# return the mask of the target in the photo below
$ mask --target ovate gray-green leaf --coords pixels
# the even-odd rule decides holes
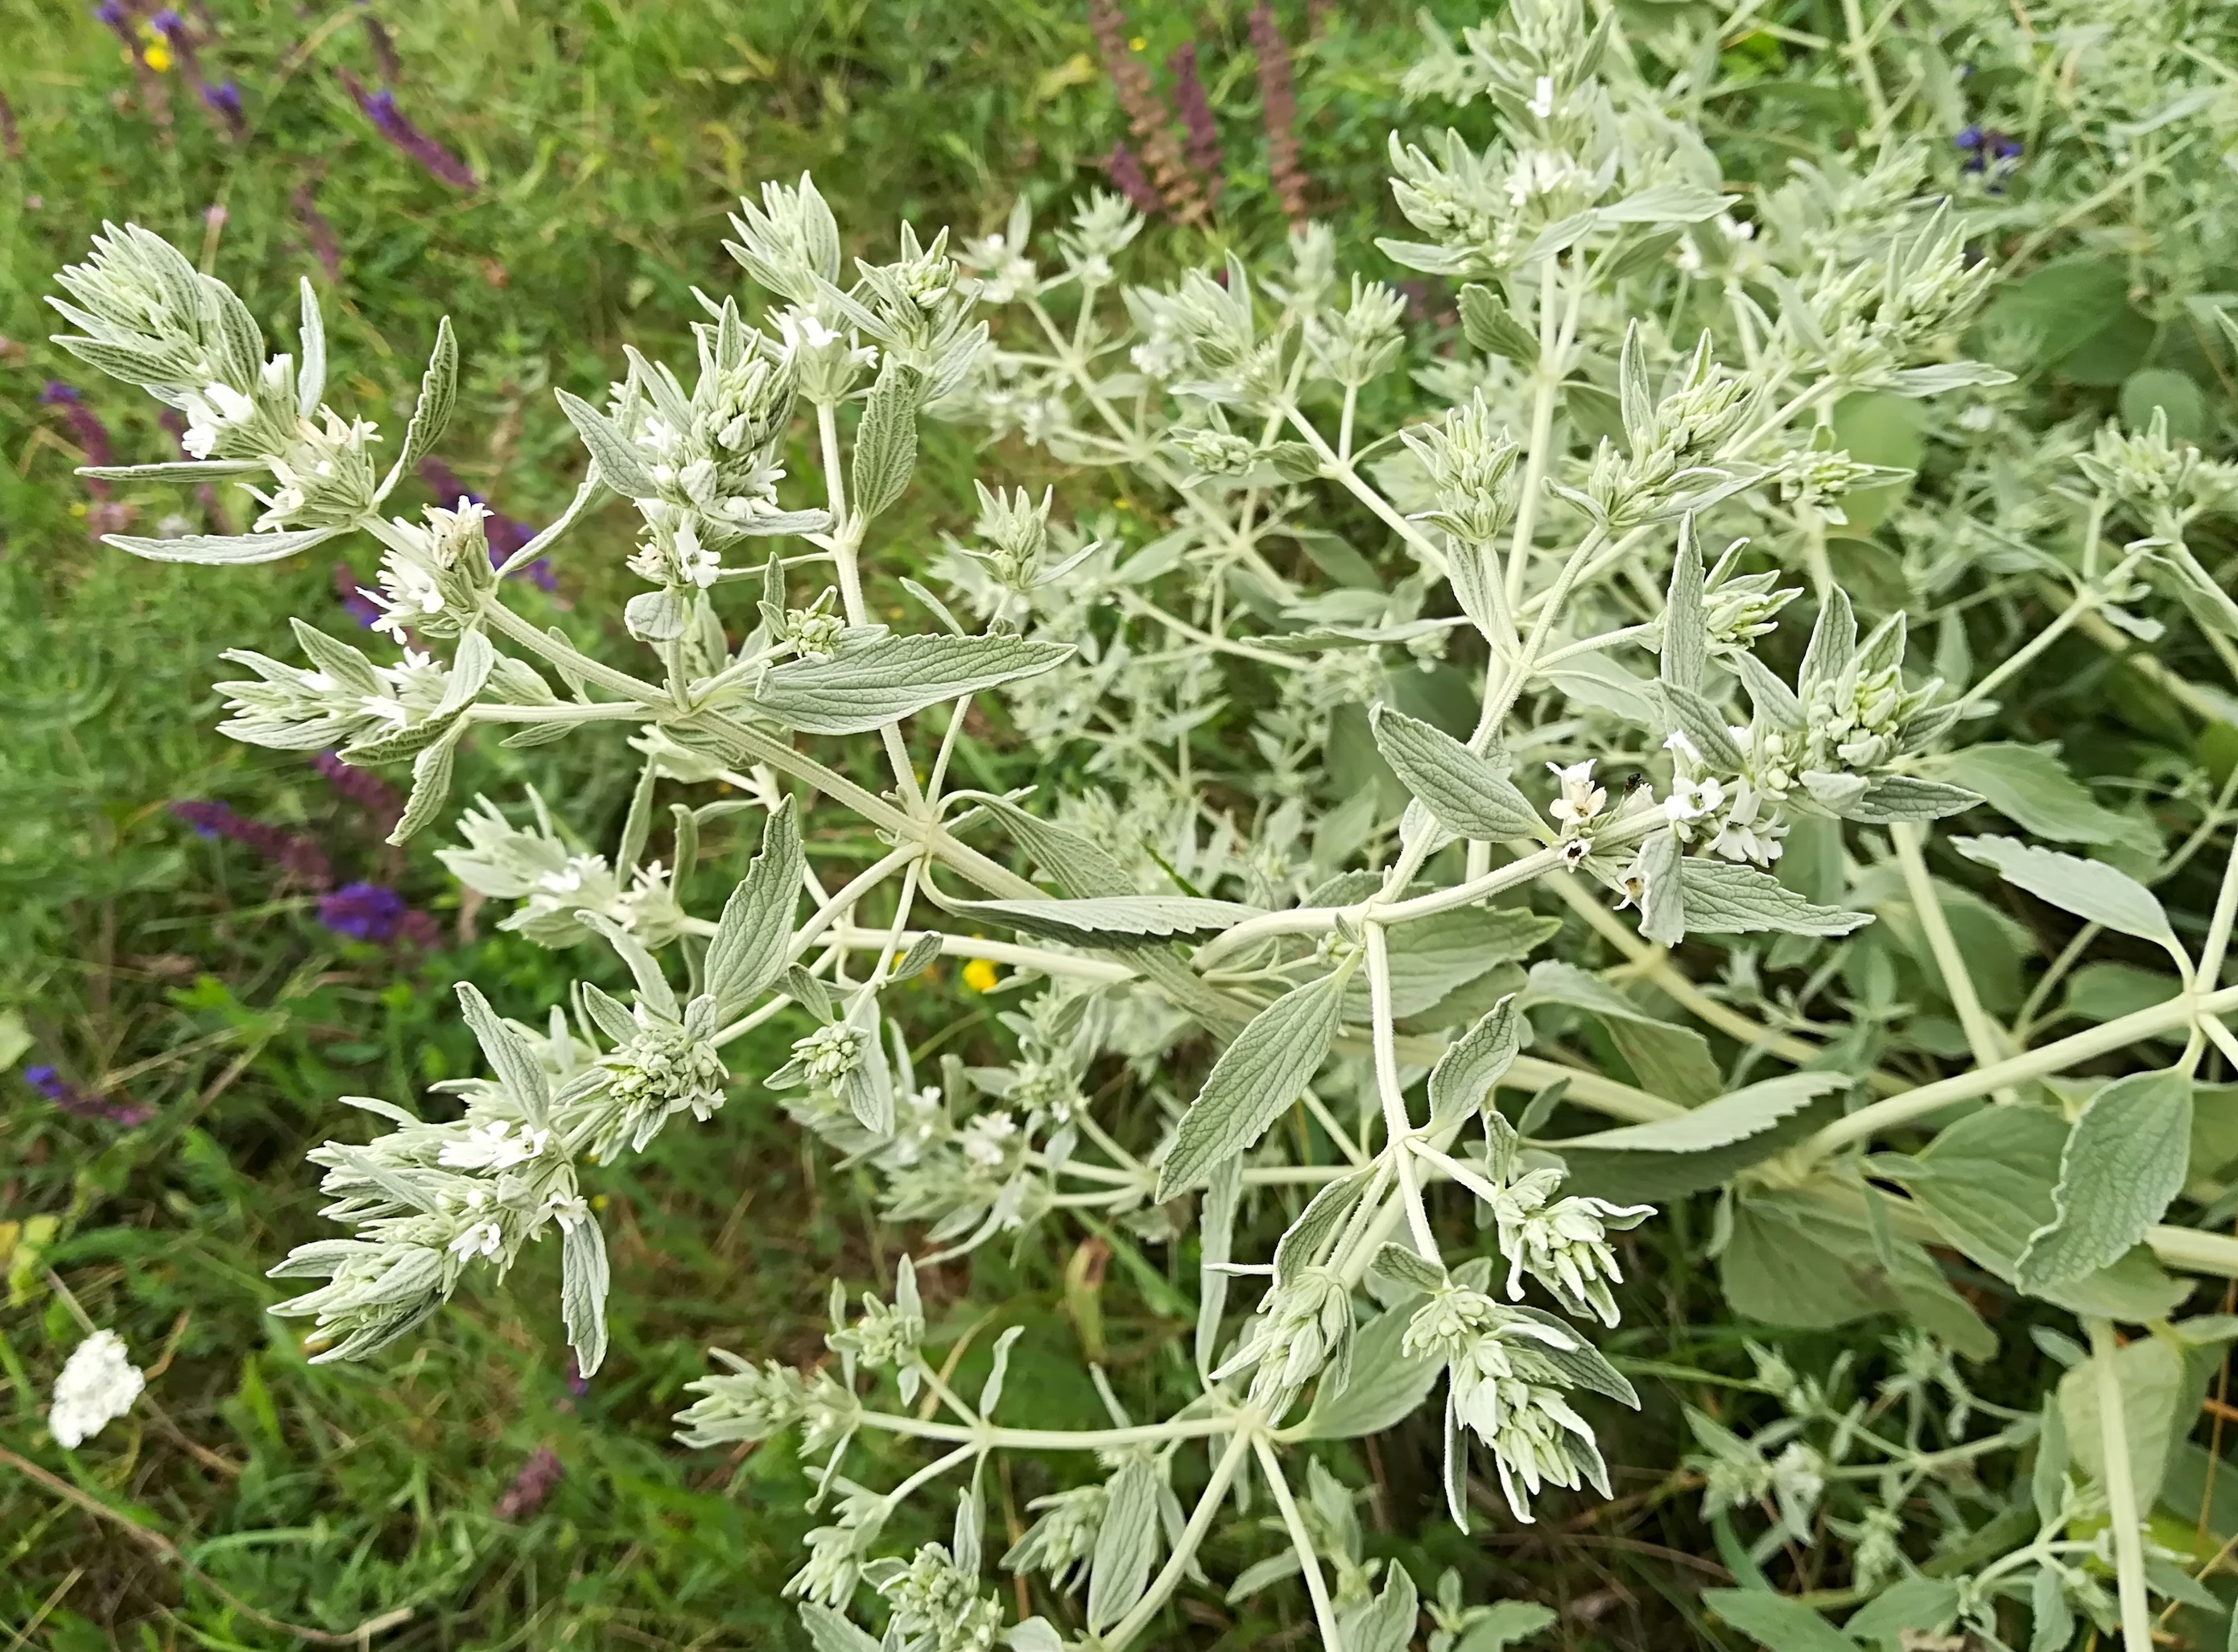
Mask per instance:
[[[248,565],[276,561],[315,547],[348,531],[340,527],[234,535],[188,534],[169,539],[119,534],[103,534],[102,542],[148,560],[212,565]]]
[[[2096,1093],[2068,1135],[2053,1195],[2054,1219],[2033,1232],[2015,1268],[2016,1284],[2032,1291],[2079,1278],[2116,1261],[2142,1240],[2148,1229],[2160,1219],[2184,1183],[2188,1158],[2193,1111],[2192,1081],[2182,1071],[2172,1069],[2117,1078]]]
[[[568,1338],[576,1354],[578,1370],[586,1377],[595,1373],[602,1363],[607,1342],[604,1307],[609,1284],[609,1266],[602,1233],[594,1218],[587,1213],[562,1219],[562,1311]]]
[[[1686,857],[1679,862],[1686,928],[1690,932],[1741,933],[1772,931],[1810,935],[1844,935],[1871,921],[1870,914],[1819,906],[1752,866],[1705,857]]]
[[[1373,720],[1376,745],[1403,784],[1441,826],[1460,836],[1480,842],[1535,835],[1542,825],[1527,799],[1507,780],[1504,767],[1433,726],[1387,707],[1378,707]]]
[[[1252,1018],[1221,1055],[1181,1123],[1175,1144],[1162,1167],[1157,1197],[1162,1201],[1202,1181],[1218,1162],[1249,1149],[1281,1114],[1298,1099],[1325,1058],[1337,1028],[1347,972],[1339,971],[1292,990]]]
[[[1092,1630],[1100,1631],[1125,1615],[1142,1596],[1156,1547],[1158,1473],[1150,1457],[1136,1454],[1129,1457],[1108,1483],[1105,1509],[1091,1558],[1086,1617]]]
[[[953,903],[959,915],[987,919],[1025,933],[1071,941],[1098,939],[1108,945],[1215,932],[1262,913],[1257,908],[1233,902],[1183,896],[1128,894],[1069,899],[997,899]]]
[[[715,1000],[718,1016],[728,1017],[771,986],[784,968],[795,909],[803,885],[804,861],[793,801],[789,797],[771,814],[765,825],[760,850],[727,901],[705,959],[705,989]]]
[[[1447,1049],[1433,1071],[1427,1084],[1433,1124],[1448,1124],[1486,1105],[1498,1081],[1507,1071],[1518,1052],[1526,1024],[1512,996],[1506,998]]]
[[[917,415],[924,388],[924,375],[890,355],[869,394],[856,440],[850,476],[855,511],[860,519],[874,518],[895,503],[906,489],[917,457]]]
[[[921,635],[884,639],[844,651],[824,660],[795,660],[775,667],[764,679],[752,709],[791,728],[811,733],[844,734],[867,732],[934,704],[1049,670],[1073,653],[1069,646],[1003,635],[973,637]]]
[[[1962,812],[1983,801],[1978,794],[1955,785],[1905,775],[1883,775],[1868,780],[1860,797],[1839,810],[1844,818],[1865,824],[1887,824],[1940,819]]]
[[[1966,857],[1993,868],[2007,880],[2051,904],[2102,926],[2175,949],[2176,943],[2169,921],[2157,898],[2143,885],[2109,865],[2030,846],[2001,835],[1952,838],[1952,846]]]
[[[438,331],[392,478],[414,468],[446,432],[455,405],[459,373],[459,352],[456,337],[447,315],[439,320]]]
[[[1420,1410],[1444,1368],[1444,1359],[1426,1350],[1409,1357],[1400,1349],[1407,1325],[1420,1299],[1412,1296],[1381,1315],[1356,1335],[1344,1382],[1325,1379],[1317,1390],[1303,1429],[1308,1437],[1321,1439],[1358,1438],[1383,1431]]]
[[[563,389],[556,392],[560,404],[584,443],[604,483],[614,491],[632,499],[653,497],[658,491],[639,449],[627,439],[606,415],[579,398]]]

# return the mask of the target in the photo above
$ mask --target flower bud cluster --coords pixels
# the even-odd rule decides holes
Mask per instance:
[[[1301,1269],[1294,1277],[1277,1283],[1261,1301],[1257,1317],[1235,1350],[1213,1374],[1216,1381],[1254,1370],[1251,1403],[1276,1411],[1315,1374],[1329,1367],[1330,1380],[1341,1383],[1348,1362],[1354,1326],[1351,1290],[1340,1274],[1329,1266],[1317,1264]]]
[[[1406,343],[1400,324],[1406,309],[1406,298],[1388,285],[1353,277],[1348,307],[1341,313],[1314,311],[1306,322],[1305,341],[1309,359],[1317,373],[1348,388],[1360,388],[1384,374],[1396,362]]]
[[[981,1592],[977,1574],[958,1565],[945,1545],[927,1543],[907,1562],[888,1560],[872,1562],[864,1574],[885,1600],[891,1613],[890,1631],[918,1652],[990,1652],[1003,1638],[1006,1626],[997,1596]]]
[[[638,868],[626,889],[602,855],[574,852],[560,838],[540,797],[531,790],[533,823],[525,827],[513,823],[486,797],[458,818],[463,846],[437,850],[437,858],[467,886],[491,898],[521,901],[520,908],[500,922],[500,929],[521,934],[540,945],[557,949],[580,944],[593,932],[579,914],[590,912],[617,924],[649,948],[658,949],[681,933],[684,917],[665,870],[657,863]]]
[[[1608,1231],[1632,1229],[1654,1212],[1650,1205],[1624,1206],[1589,1197],[1555,1197],[1563,1173],[1549,1167],[1528,1171],[1501,1186],[1490,1209],[1498,1227],[1498,1246],[1509,1268],[1506,1288],[1510,1299],[1521,1299],[1525,1276],[1532,1277],[1573,1314],[1592,1313],[1612,1328],[1620,1317],[1608,1285],[1621,1282],[1622,1274],[1606,1236]]]
[[[703,1123],[722,1106],[729,1076],[715,1042],[716,1010],[713,999],[703,993],[685,1005],[680,1018],[662,1013],[641,998],[628,1011],[629,1026],[606,1020],[608,1034],[626,1033],[618,1047],[598,1061],[606,1077],[604,1104],[588,1131],[589,1151],[599,1163],[611,1162],[626,1144],[630,1151],[641,1151],[672,1116],[685,1111]]]
[[[1003,1566],[1015,1573],[1037,1573],[1047,1578],[1052,1588],[1071,1592],[1085,1582],[1109,1502],[1107,1486],[1091,1484],[1039,1497],[1028,1504],[1028,1509],[1041,1516],[1001,1559]]]
[[[1440,421],[1404,429],[1400,439],[1422,466],[1437,505],[1434,510],[1417,515],[1467,546],[1485,546],[1497,539],[1512,517],[1515,506],[1514,470],[1520,448],[1505,425],[1497,422],[1480,388],[1466,405],[1454,408]]]
[[[1049,521],[1054,490],[1046,488],[1038,503],[1022,488],[1007,494],[975,481],[981,510],[974,529],[983,547],[970,552],[986,566],[997,583],[1008,592],[1023,593],[1030,589],[1039,577],[1049,540]]]

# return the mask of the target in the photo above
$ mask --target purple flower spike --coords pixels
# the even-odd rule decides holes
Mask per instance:
[[[1147,217],[1158,214],[1163,202],[1149,182],[1136,156],[1124,143],[1116,143],[1102,163],[1109,177],[1137,212]]]
[[[155,13],[149,20],[153,28],[174,44],[191,44],[186,22],[175,10],[166,7]]]
[[[330,930],[361,941],[386,943],[395,938],[408,910],[403,898],[391,887],[357,881],[321,897],[320,920]]]
[[[27,1083],[61,1109],[77,1117],[103,1120],[129,1129],[144,1123],[155,1117],[152,1110],[142,1105],[88,1093],[61,1076],[56,1068],[47,1063],[25,1068],[23,1076]]]
[[[200,83],[198,90],[204,104],[222,119],[233,136],[237,139],[246,136],[247,125],[242,96],[236,82],[228,79],[220,83]]]
[[[493,1511],[500,1520],[518,1521],[529,1517],[541,1507],[564,1476],[562,1462],[551,1446],[539,1446],[527,1458],[507,1489],[496,1502]]]
[[[222,838],[238,842],[308,886],[323,890],[331,884],[332,872],[325,853],[310,839],[244,817],[221,801],[181,800],[170,804],[170,812],[205,839]]]
[[[139,43],[133,34],[130,11],[117,0],[105,0],[93,10],[93,17],[117,36],[126,47],[137,56]]]
[[[411,158],[438,180],[458,189],[473,189],[476,179],[467,165],[417,128],[398,109],[392,91],[370,92],[348,70],[338,70],[345,87],[376,129],[395,148]]]
[[[339,794],[382,821],[393,821],[402,814],[406,801],[394,787],[368,772],[346,763],[334,752],[321,752],[312,759],[315,766]]]

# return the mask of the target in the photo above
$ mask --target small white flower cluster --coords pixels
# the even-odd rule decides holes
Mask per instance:
[[[126,1344],[113,1330],[98,1330],[88,1336],[72,1352],[55,1383],[48,1427],[58,1444],[72,1450],[102,1430],[109,1423],[126,1414],[147,1386],[143,1372],[130,1363]]]

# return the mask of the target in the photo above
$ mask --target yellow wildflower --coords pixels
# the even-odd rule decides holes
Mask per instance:
[[[966,965],[962,972],[963,982],[974,992],[992,992],[998,983],[999,976],[996,966],[991,961],[983,959],[975,959]]]

